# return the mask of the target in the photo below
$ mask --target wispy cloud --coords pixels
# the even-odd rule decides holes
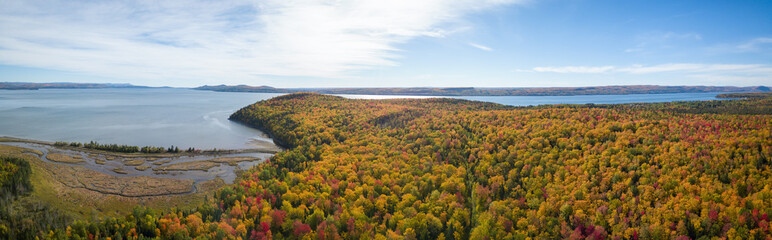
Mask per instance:
[[[660,38],[664,40],[673,39],[678,39],[697,40],[702,40],[702,36],[700,34],[694,33],[680,33],[668,32],[661,35]]]
[[[726,74],[696,74],[692,75],[687,76],[694,79],[699,79],[705,82],[710,85],[728,85],[749,86],[756,85],[771,86],[769,84],[772,80],[768,75],[748,75],[740,74],[742,75]],[[771,71],[766,74],[772,73]]]
[[[713,56],[719,56],[729,54],[734,55],[739,54],[743,54],[747,56],[751,56],[755,54],[767,54],[772,53],[772,37],[753,37],[747,39],[743,41],[719,43],[705,48],[704,51],[709,54]]]
[[[672,49],[674,45],[685,44],[690,44],[696,41],[702,40],[702,35],[697,33],[689,32],[683,33],[654,31],[652,32],[647,32],[639,34],[635,37],[636,46],[623,50],[627,53],[647,53],[655,50]]]
[[[584,66],[566,66],[562,67],[537,67],[533,68],[533,71],[538,72],[544,72],[565,73],[601,73],[608,72],[616,68],[613,66],[602,66],[598,67]]]
[[[743,51],[753,51],[758,50],[763,47],[766,46],[772,46],[772,38],[766,37],[759,37],[761,38],[756,38],[749,41],[741,44],[737,46],[737,49],[739,49]]]
[[[463,27],[456,24],[466,14],[517,1],[512,0],[342,1],[310,0],[306,1],[269,0],[265,1],[138,1],[134,2],[120,1],[95,2],[89,1],[31,1],[6,1],[0,13],[0,64],[45,68],[78,72],[116,78],[169,79],[192,80],[209,79],[213,82],[236,79],[247,80],[263,75],[324,77],[331,78],[345,76],[351,72],[379,66],[397,66],[400,50],[396,46],[417,37],[444,37]]]
[[[668,63],[666,64],[651,65],[611,66],[575,66],[553,67],[535,67],[529,72],[572,74],[624,74],[641,75],[663,73],[676,74],[672,76],[681,76],[695,79],[712,84],[724,85],[732,83],[737,84],[752,85],[756,84],[767,85],[772,81],[772,65],[762,64],[707,64],[685,63]]]
[[[625,49],[625,51],[623,52],[629,53],[640,52],[644,51],[644,49],[639,47],[635,47],[637,48],[631,48]]]
[[[639,65],[634,65],[630,67],[618,68],[617,71],[638,74],[670,72],[705,72],[728,71],[745,71],[757,69],[764,67],[764,65],[756,64],[705,64],[683,63],[670,63],[668,64],[663,64],[647,66]]]
[[[654,31],[638,34],[636,37],[637,41],[642,44],[656,44],[673,41],[691,41],[702,40],[702,35],[697,33],[691,32],[669,32]]]
[[[679,74],[693,78],[697,78],[711,81],[720,84],[722,80],[725,84],[729,82],[745,83],[768,84],[772,79],[772,66],[764,64],[708,64],[686,63],[666,63],[668,64],[648,65],[634,65],[622,67],[616,66],[603,66],[599,67],[589,66],[544,67],[536,67],[532,69],[533,72],[552,73],[594,74],[610,74],[614,73],[619,74],[633,74],[637,75],[661,73]]]
[[[469,43],[469,45],[475,48],[485,51],[493,51],[493,49],[489,47],[482,45],[474,43]]]
[[[667,63],[669,64],[649,65],[634,65],[626,67],[610,66],[575,66],[553,67],[534,67],[532,70],[536,72],[571,73],[598,73],[619,72],[637,74],[659,73],[666,72],[715,72],[719,71],[730,72],[765,72],[771,69],[770,66],[762,64],[705,64],[683,63]]]

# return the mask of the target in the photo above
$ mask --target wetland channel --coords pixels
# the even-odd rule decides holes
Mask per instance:
[[[60,182],[71,187],[81,187],[106,194],[113,194],[130,197],[156,195],[187,194],[197,192],[197,185],[210,183],[220,179],[226,184],[231,184],[241,172],[250,168],[266,160],[282,149],[272,144],[263,143],[256,149],[227,150],[218,152],[188,153],[142,154],[125,154],[70,147],[58,147],[50,143],[19,139],[4,138],[0,145],[6,145],[40,151],[34,154],[45,164],[41,164],[54,174]],[[147,194],[143,188],[151,188]]]

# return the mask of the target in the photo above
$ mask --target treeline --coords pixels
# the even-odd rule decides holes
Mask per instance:
[[[752,93],[734,93],[720,94],[715,97],[717,98],[728,98],[745,99],[760,99],[772,97],[772,92],[756,92]]]
[[[32,190],[32,186],[29,180],[31,172],[30,164],[25,160],[16,157],[0,156],[0,198],[6,199],[16,195],[20,195]]]
[[[141,148],[140,151],[144,153],[162,153],[166,152],[173,153],[178,153],[180,152],[179,148],[172,145],[168,148],[158,147],[154,147],[146,146]],[[195,151],[191,148],[190,148],[186,151],[190,152]]]
[[[552,106],[520,108],[464,100],[430,99],[355,100],[316,94],[292,94],[256,103],[234,113],[232,119],[268,130],[274,138],[292,147],[248,171],[231,186],[223,188],[207,203],[192,211],[173,210],[163,214],[144,209],[124,218],[75,224],[67,230],[55,230],[54,237],[77,238],[248,239],[669,239],[765,239],[772,234],[769,224],[772,211],[772,115],[694,114],[663,110],[653,106]],[[760,103],[739,100],[739,105]]]
[[[615,104],[603,105],[586,105],[590,107],[614,109],[623,110],[628,110],[665,111],[678,113],[701,114],[719,114],[742,115],[772,115],[772,93],[754,94],[756,93],[748,93],[747,94],[728,95],[734,98],[741,98],[745,99],[741,101],[733,100],[692,101],[652,103]]]
[[[125,145],[111,144],[99,144],[98,142],[92,141],[88,143],[70,142],[57,141],[53,145],[57,146],[83,147],[83,148],[99,150],[112,152],[129,153],[135,153],[139,152],[146,153],[179,153],[180,149],[173,145],[168,148],[147,146],[142,147]],[[193,148],[188,148],[185,152],[198,152],[200,151]]]
[[[35,239],[39,237],[46,239],[53,239],[50,237],[46,237],[48,233],[59,232],[61,237],[55,239],[65,239],[64,237],[67,226],[72,223],[72,217],[67,213],[54,207],[49,203],[30,195],[33,189],[31,182],[32,169],[28,159],[33,157],[26,154],[19,155],[14,153],[3,152],[3,156],[0,156],[0,239]]]
[[[31,169],[29,163],[25,160],[20,158],[7,156],[0,156],[0,236],[5,236],[5,238],[15,238],[30,239],[34,238],[35,233],[34,229],[24,227],[24,221],[14,214],[12,205],[16,198],[24,195],[28,193],[32,190],[32,186],[30,180]]]

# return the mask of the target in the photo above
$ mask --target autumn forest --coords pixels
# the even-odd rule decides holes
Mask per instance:
[[[287,149],[241,175],[234,184],[218,189],[212,198],[195,208],[154,209],[138,207],[126,217],[74,222],[65,228],[37,229],[32,234],[51,239],[280,239],[715,239],[768,239],[772,232],[769,223],[772,212],[772,125],[770,96],[738,100],[606,105],[551,105],[531,107],[517,107],[455,99],[417,99],[357,100],[312,93],[294,93],[255,103],[232,114],[231,119],[270,133],[273,140]],[[20,161],[3,158],[2,169],[12,169],[0,177],[5,194],[29,179]]]

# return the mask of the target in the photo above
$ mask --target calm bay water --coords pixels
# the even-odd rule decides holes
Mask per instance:
[[[567,96],[452,96],[448,98],[468,99],[469,100],[491,102],[505,105],[516,106],[542,105],[549,104],[586,104],[590,103],[599,104],[643,103],[682,101],[696,101],[717,100],[716,96],[722,93],[716,92],[714,93],[681,93],[659,94],[640,94],[618,95],[589,95]],[[433,98],[429,96],[408,96],[386,95],[337,95],[349,98],[364,99],[379,99],[402,98]]]
[[[459,98],[478,101],[484,101],[497,103],[505,105],[518,106],[540,105],[549,104],[589,104],[587,103],[599,104],[643,103],[682,101],[696,101],[717,100],[716,96],[722,93],[673,93],[671,94],[640,94],[618,95],[589,95],[567,96],[490,96],[468,97],[459,97]]]
[[[261,100],[270,98],[282,94],[256,93],[228,93],[182,89],[42,89],[33,91],[23,90],[0,90],[0,136],[9,136],[30,139],[52,141],[85,142],[93,140],[102,143],[111,143],[141,146],[178,146],[182,149],[193,147],[201,149],[223,148],[232,149],[240,149],[249,148],[249,143],[254,140],[271,141],[264,133],[228,120],[229,115],[243,107]]]
[[[265,134],[257,130],[227,120],[230,114],[243,107],[258,101],[281,95],[273,93],[234,93],[192,90],[188,89],[155,89],[46,89],[30,91],[26,90],[0,90],[0,136],[5,136],[50,141],[87,142],[93,140],[102,143],[111,143],[141,146],[178,146],[182,149],[192,147],[203,149],[219,148],[236,149],[249,148],[252,141],[270,141]],[[520,106],[550,104],[620,103],[713,100],[718,93],[681,93],[674,94],[551,96],[459,97],[455,98],[493,102],[508,105]],[[427,98],[410,96],[342,95],[349,98]]]

